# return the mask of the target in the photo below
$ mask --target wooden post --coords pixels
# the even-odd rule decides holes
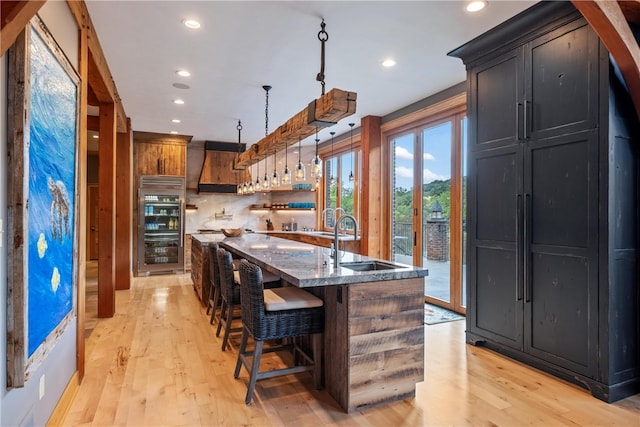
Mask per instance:
[[[88,107],[87,103],[88,81],[88,36],[86,23],[82,21],[77,24],[79,28],[79,57],[80,91],[78,140],[79,140],[78,153],[77,183],[79,192],[77,213],[78,217],[77,227],[78,243],[78,255],[77,281],[78,285],[76,302],[77,308],[76,358],[78,377],[78,381],[82,381],[85,371],[85,321],[86,315],[85,311],[86,283],[86,241],[87,237],[86,228],[87,217],[86,213],[87,201],[87,121]]]
[[[127,119],[127,133],[117,133],[116,154],[116,163],[115,190],[117,203],[115,205],[115,290],[125,290],[130,288],[132,266],[131,261],[132,211],[131,207],[132,195],[132,135],[130,119]]]
[[[361,244],[360,248],[361,254],[381,258],[382,247],[384,236],[382,222],[383,207],[388,201],[388,189],[383,186],[388,181],[384,178],[386,168],[381,143],[381,118],[376,116],[365,116],[361,122],[361,136],[360,145],[362,154],[361,193],[362,201],[360,213],[361,229]]]
[[[115,158],[116,136],[116,125],[115,104],[100,102],[100,134],[99,155],[100,165],[98,179],[98,183],[100,190],[98,202],[98,225],[99,247],[98,280],[98,318],[112,317],[115,312],[115,271],[114,267],[115,253],[114,235],[115,227]]]

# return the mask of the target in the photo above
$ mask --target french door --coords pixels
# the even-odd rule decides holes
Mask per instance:
[[[457,113],[407,129],[390,137],[391,181],[391,225],[390,233],[391,259],[397,262],[427,267],[429,274],[425,279],[425,301],[464,313],[466,302],[466,288],[464,279],[463,232],[465,219],[463,197],[463,150],[466,121],[464,113]]]

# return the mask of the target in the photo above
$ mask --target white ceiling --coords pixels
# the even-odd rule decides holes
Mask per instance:
[[[193,142],[205,140],[237,141],[237,120],[243,120],[242,141],[251,144],[265,136],[265,93],[261,86],[272,85],[269,95],[269,133],[321,95],[321,85],[315,79],[320,67],[320,42],[317,37],[323,17],[329,38],[326,44],[326,91],[335,88],[357,92],[357,113],[331,128],[339,135],[348,130],[348,122],[359,124],[361,118],[368,115],[383,116],[465,80],[465,70],[461,61],[445,54],[535,3],[531,1],[490,1],[484,10],[475,14],[466,13],[463,0],[437,1],[107,1],[87,0],[87,6],[127,114],[131,118],[133,130],[166,133],[174,130],[194,137]],[[189,30],[181,24],[187,18],[196,18],[203,24],[200,30]],[[380,63],[389,57],[395,58],[397,65],[387,70]],[[192,72],[191,78],[181,78],[174,73],[183,67]],[[174,98],[183,98],[186,104],[179,106],[171,103]],[[188,84],[190,89],[175,89],[174,83]],[[319,136],[322,142],[327,140],[329,130],[324,130]],[[180,124],[170,123],[173,118],[182,119]],[[314,136],[304,142],[313,143]]]

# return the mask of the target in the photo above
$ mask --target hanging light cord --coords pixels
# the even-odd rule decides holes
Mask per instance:
[[[321,25],[321,30],[318,34],[318,38],[321,43],[321,62],[320,71],[317,75],[316,80],[321,82],[322,91],[322,95],[326,94],[325,93],[325,76],[324,72],[325,66],[325,44],[329,37],[328,33],[325,30],[326,25],[323,18]]]

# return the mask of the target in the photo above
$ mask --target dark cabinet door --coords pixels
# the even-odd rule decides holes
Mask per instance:
[[[469,213],[469,304],[467,308],[467,330],[471,332],[513,348],[521,350],[523,345],[522,258],[521,254],[522,202],[522,176],[523,152],[521,144],[497,149],[471,153],[469,159],[468,205]]]
[[[562,135],[596,127],[598,106],[598,68],[599,42],[597,36],[583,20],[579,20],[538,38],[526,45],[525,54],[526,93],[524,107],[525,139],[537,140],[557,135]]]
[[[524,155],[524,249],[525,261],[524,292],[525,296],[524,313],[525,352],[584,375],[594,376],[596,363],[597,318],[598,218],[598,131],[591,130],[527,143]]]
[[[495,148],[518,143],[522,136],[522,122],[519,118],[522,114],[524,93],[523,79],[524,65],[523,49],[519,48],[476,67],[469,72],[470,85],[469,140],[474,142],[469,146],[469,151],[478,151]]]

